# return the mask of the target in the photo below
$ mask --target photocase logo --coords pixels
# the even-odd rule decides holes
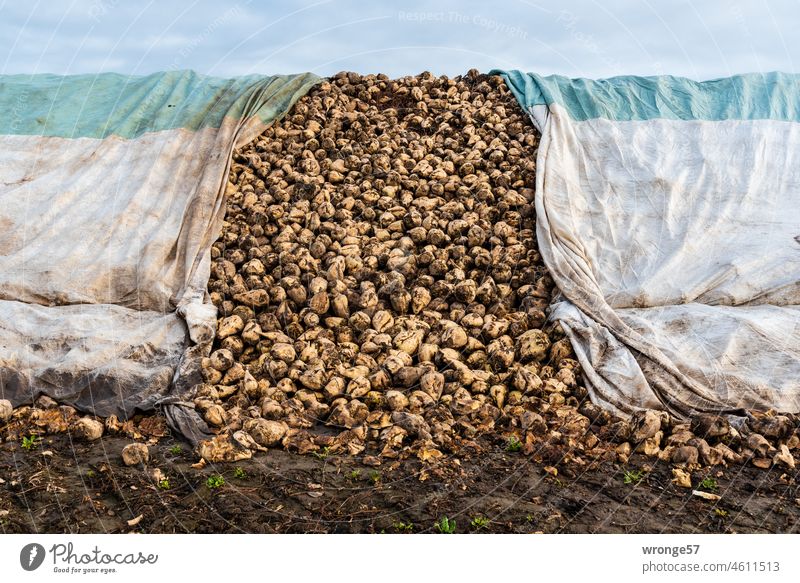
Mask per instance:
[[[30,543],[23,547],[20,553],[20,563],[23,569],[27,571],[33,571],[40,567],[45,558],[45,550],[43,546],[37,543]]]

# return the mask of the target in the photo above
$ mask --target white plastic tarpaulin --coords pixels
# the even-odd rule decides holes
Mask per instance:
[[[208,351],[215,332],[216,311],[205,296],[210,270],[210,248],[221,230],[228,170],[233,149],[250,141],[281,115],[319,79],[312,74],[221,79],[180,71],[134,77],[111,74],[92,76],[0,76],[0,248],[0,397],[19,405],[44,394],[93,414],[126,417],[162,404],[172,425],[192,438],[206,427],[189,403],[180,406],[187,391],[199,381],[199,357]]]
[[[626,414],[641,408],[664,408],[683,416],[699,411],[737,413],[744,409],[800,411],[800,76],[773,73],[744,75],[702,83],[673,77],[622,77],[598,81],[504,71],[505,79],[542,134],[537,163],[536,205],[538,244],[564,300],[553,305],[551,316],[562,324],[580,360],[592,399],[614,412]]]

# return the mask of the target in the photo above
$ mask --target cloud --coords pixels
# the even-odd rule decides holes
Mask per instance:
[[[204,73],[225,76],[252,73],[313,71],[324,76],[345,69],[399,76],[429,70],[438,74],[457,75],[473,67],[483,70],[498,67],[599,78],[617,74],[676,74],[702,79],[740,72],[778,70],[795,72],[800,60],[800,45],[792,41],[800,16],[793,1],[723,4],[691,1],[619,0],[612,1],[566,0],[559,3],[517,0],[490,3],[473,0],[415,0],[365,3],[354,0],[307,0],[289,5],[275,3],[271,8],[246,0],[227,2],[214,1],[129,3],[118,0],[76,0],[72,2],[5,3],[0,11],[0,54],[8,56],[1,73],[91,73],[112,70],[136,75],[171,68],[192,68]]]

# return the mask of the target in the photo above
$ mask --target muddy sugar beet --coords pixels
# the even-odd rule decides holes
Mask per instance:
[[[407,448],[450,450],[482,432],[519,427],[520,414],[556,405],[576,408],[583,389],[577,386],[578,365],[558,331],[542,329],[554,286],[536,249],[533,201],[537,136],[501,79],[472,72],[454,79],[426,74],[394,80],[382,76],[342,73],[316,87],[281,121],[235,155],[227,189],[227,213],[221,237],[213,246],[210,297],[220,311],[215,350],[202,364],[206,383],[197,392],[195,405],[215,432],[228,434],[257,427],[253,419],[280,421],[288,428],[279,443],[288,449],[361,452],[368,446],[390,457]],[[413,415],[414,423],[398,424],[397,414]],[[323,425],[339,430],[338,436],[316,431]]]
[[[196,404],[210,425],[224,431],[241,430],[246,420],[263,416],[289,424],[284,446],[300,440],[308,447],[340,447],[340,440],[315,437],[312,428],[319,423],[364,434],[346,438],[380,444],[396,410],[419,415],[435,447],[453,447],[462,435],[492,429],[508,407],[534,408],[549,397],[541,388],[551,379],[550,393],[569,393],[570,387],[557,379],[560,369],[577,370],[577,362],[565,356],[547,367],[549,340],[542,328],[553,287],[535,247],[533,194],[536,135],[500,79],[472,73],[454,80],[425,74],[392,81],[384,77],[341,74],[320,85],[296,105],[288,117],[236,155],[228,187],[228,209],[223,234],[214,247],[210,294],[220,313],[216,349],[203,364],[207,385],[200,389]],[[390,450],[410,444],[417,435],[392,439]],[[532,330],[540,335],[527,335],[519,355],[516,340]]]

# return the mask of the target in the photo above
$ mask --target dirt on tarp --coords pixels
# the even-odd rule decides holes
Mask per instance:
[[[438,532],[437,523],[444,517],[455,521],[455,532],[532,533],[779,533],[797,533],[800,504],[797,474],[740,466],[709,468],[693,475],[694,489],[721,497],[711,501],[675,484],[669,465],[634,453],[625,465],[605,460],[579,469],[553,459],[551,467],[488,437],[477,440],[475,449],[428,463],[415,459],[379,461],[375,458],[317,454],[302,455],[276,450],[236,464],[211,464],[196,469],[197,458],[186,444],[166,437],[151,445],[148,465],[125,467],[120,452],[132,440],[124,435],[108,435],[89,443],[69,432],[45,436],[26,449],[20,439],[0,442],[0,533],[421,533]]]

